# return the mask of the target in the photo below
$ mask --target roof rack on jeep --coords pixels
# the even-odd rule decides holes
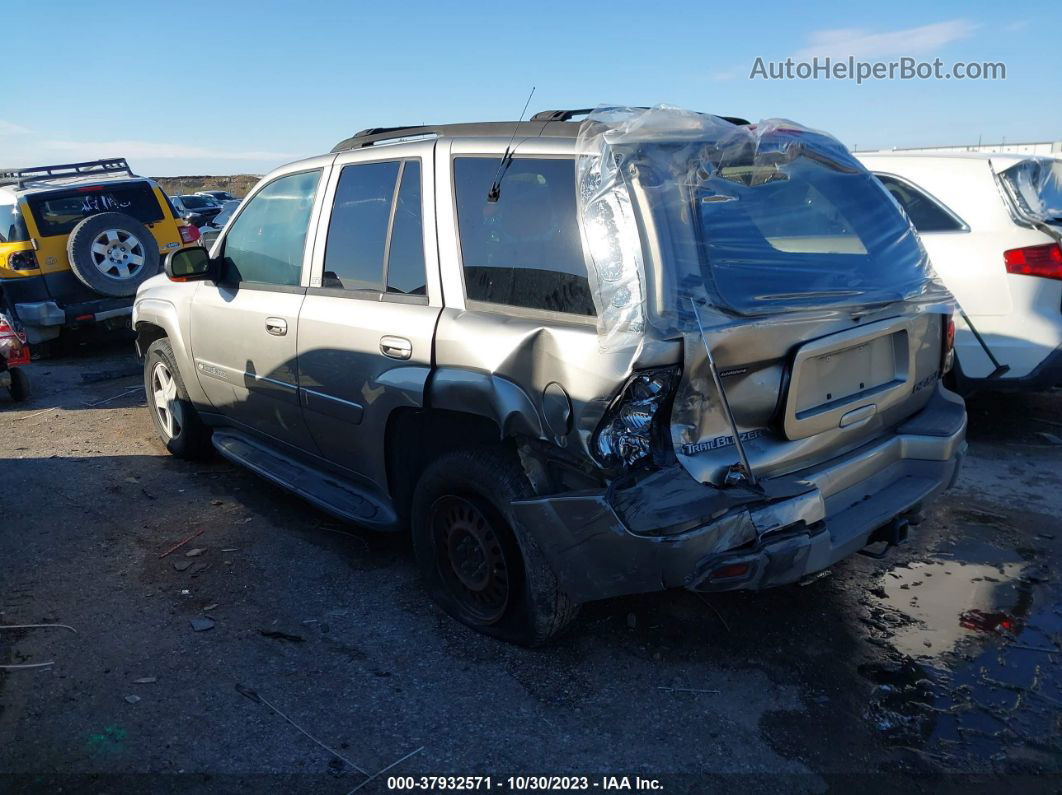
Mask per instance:
[[[31,182],[52,179],[85,176],[108,175],[122,173],[132,177],[138,176],[130,168],[125,158],[112,158],[90,161],[13,169],[0,170],[0,184],[16,184],[20,188]]]

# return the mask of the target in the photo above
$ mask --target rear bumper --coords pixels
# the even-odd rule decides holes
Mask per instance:
[[[1026,375],[1018,377],[1003,377],[996,379],[970,378],[962,372],[960,360],[956,359],[955,374],[956,384],[961,392],[965,394],[980,390],[991,391],[1039,391],[1062,385],[1062,345],[1053,351]]]
[[[743,504],[719,510],[725,500],[704,501],[704,495],[728,492],[694,483],[680,466],[655,479],[643,499],[672,527],[688,505],[687,523],[694,528],[673,535],[633,532],[615,508],[617,495],[598,492],[558,495],[513,503],[521,530],[532,537],[549,560],[563,587],[576,602],[679,587],[701,590],[761,589],[795,582],[826,569],[867,545],[876,531],[923,502],[932,499],[955,483],[965,448],[966,410],[960,398],[939,388],[927,407],[889,435],[820,466],[760,483],[767,497],[748,492]],[[701,493],[700,499],[690,499],[691,489]],[[717,576],[724,567],[731,576]]]
[[[46,275],[4,280],[0,285],[6,301],[25,329],[31,344],[55,337],[60,329],[127,316],[131,314],[134,296],[115,298],[99,296],[77,281],[72,272],[65,271]]]

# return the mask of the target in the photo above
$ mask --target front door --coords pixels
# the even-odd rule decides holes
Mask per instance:
[[[337,157],[325,201],[316,237],[325,244],[317,246],[307,295],[300,314],[298,332],[299,384],[309,430],[323,457],[357,475],[369,488],[387,489],[384,454],[386,426],[393,411],[420,407],[430,369],[434,329],[442,304],[436,256],[434,214],[431,208],[434,142],[403,146],[398,154],[382,160],[379,152],[350,152]]]
[[[282,175],[260,189],[247,201],[214,252],[221,262],[218,283],[206,282],[194,294],[190,324],[192,351],[199,381],[216,410],[238,426],[311,452],[315,451],[299,406],[296,338],[299,312],[305,297],[302,275],[315,199],[323,184],[322,168]]]

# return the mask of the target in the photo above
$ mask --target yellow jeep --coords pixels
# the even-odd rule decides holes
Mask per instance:
[[[178,217],[165,194],[153,180],[135,175],[124,158],[0,171],[0,310],[6,305],[34,344],[56,338],[62,329],[98,322],[111,326],[127,325],[135,293],[142,282],[160,272],[162,259],[168,252],[200,242],[199,230]]]

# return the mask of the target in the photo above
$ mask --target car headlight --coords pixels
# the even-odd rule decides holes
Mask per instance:
[[[678,379],[678,367],[640,371],[631,376],[620,395],[607,411],[593,438],[592,447],[596,458],[605,466],[630,468],[639,463],[650,459],[655,439],[665,435],[666,429],[663,424],[666,420],[671,396]]]

